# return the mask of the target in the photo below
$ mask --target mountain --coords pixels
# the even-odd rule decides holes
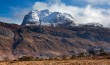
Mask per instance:
[[[24,56],[25,56],[44,57],[58,57],[65,55],[69,56],[73,55],[77,55],[81,53],[84,53],[89,54],[89,51],[94,50],[100,49],[104,49],[104,51],[109,52],[110,52],[110,28],[98,27],[78,26],[62,28],[60,27],[40,26],[24,26],[13,24],[9,24],[0,22],[0,60],[7,59],[5,58],[11,59],[18,58]]]
[[[22,25],[36,25],[34,26],[39,25],[45,25],[52,26],[50,25],[57,26],[61,25],[64,26],[74,26],[75,24],[75,20],[74,19],[70,14],[57,12],[51,12],[48,10],[43,10],[39,11],[35,10],[30,11],[26,16],[25,14]]]

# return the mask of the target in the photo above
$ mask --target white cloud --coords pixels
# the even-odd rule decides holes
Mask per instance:
[[[33,9],[41,10],[46,9],[49,7],[46,3],[40,2],[36,2],[33,7]]]
[[[33,6],[34,9],[38,10],[49,9],[51,11],[56,11],[64,13],[68,13],[72,15],[77,21],[79,23],[89,23],[94,22],[103,24],[105,26],[110,26],[107,24],[110,24],[110,9],[95,8],[90,5],[86,5],[88,6],[82,8],[80,7],[72,6],[68,6],[63,3],[61,3],[61,2],[49,5],[47,3],[41,2],[36,2]]]

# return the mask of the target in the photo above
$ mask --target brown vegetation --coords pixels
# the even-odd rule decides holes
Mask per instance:
[[[61,60],[59,61],[24,61],[10,62],[0,62],[0,65],[110,65],[110,60]]]

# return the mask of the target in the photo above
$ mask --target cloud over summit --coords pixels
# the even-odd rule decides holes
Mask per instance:
[[[56,11],[57,12],[68,13],[72,15],[76,20],[78,23],[82,23],[82,24],[94,22],[103,24],[104,26],[108,27],[110,23],[110,9],[97,8],[92,6],[93,5],[89,4],[84,7],[72,6],[73,5],[69,6],[71,5],[67,5],[64,3],[60,1],[62,0],[55,0],[53,4],[53,2],[50,1],[52,0],[48,1],[50,2],[50,4],[43,2],[35,2],[34,6],[33,4],[33,9],[36,10],[41,10],[48,9],[53,12]],[[87,1],[92,3],[92,1],[91,0],[87,0]]]
[[[4,14],[4,16],[1,15],[0,17],[0,21],[4,21],[9,22],[9,20],[12,24],[12,22],[14,23],[21,24],[23,20],[24,15],[26,15],[29,11],[33,9],[34,10],[41,10],[48,9],[53,12],[55,12],[68,13],[72,15],[78,23],[83,23],[81,24],[94,22],[99,23],[100,23],[107,27],[109,26],[110,28],[110,0],[36,0],[38,1],[34,0],[29,0],[28,5],[29,5],[31,6],[26,6],[26,3],[28,1],[24,0],[18,0],[18,4],[16,1],[13,3],[11,4],[14,4],[12,8],[12,5],[10,10],[4,10],[2,11],[6,13],[1,13],[0,11],[0,14]],[[18,6],[14,6],[17,5],[21,5],[20,7]],[[6,5],[8,7],[10,3]],[[5,9],[5,8],[4,6],[1,10],[4,8]],[[24,6],[25,4],[25,7],[22,6]],[[9,15],[6,14],[8,13]]]

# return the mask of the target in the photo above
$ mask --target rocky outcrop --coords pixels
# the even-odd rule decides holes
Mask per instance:
[[[5,36],[6,37],[13,38],[14,37],[14,33],[8,29],[5,28],[0,26],[0,36]]]

